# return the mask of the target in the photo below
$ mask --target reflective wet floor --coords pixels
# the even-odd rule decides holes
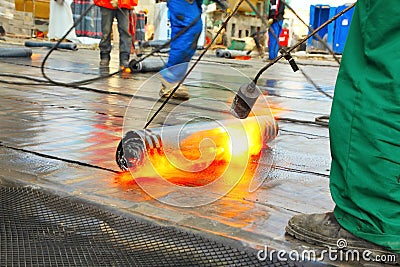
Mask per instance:
[[[254,174],[261,186],[251,193],[247,181],[240,181],[230,192],[213,202],[201,206],[184,208],[165,204],[169,198],[184,197],[194,202],[203,196],[195,195],[177,196],[148,177],[143,181],[152,187],[152,195],[146,194],[129,173],[122,173],[115,161],[115,151],[124,131],[128,128],[141,129],[159,105],[159,89],[154,82],[153,73],[138,73],[101,79],[77,88],[58,85],[49,85],[43,77],[40,68],[42,61],[48,50],[44,48],[34,48],[32,58],[0,58],[0,66],[4,83],[0,83],[0,176],[2,181],[35,186],[88,200],[104,206],[113,211],[132,214],[161,223],[236,240],[245,246],[261,249],[266,246],[279,250],[304,250],[308,245],[285,235],[285,226],[289,218],[298,213],[327,212],[334,207],[329,192],[329,172],[330,164],[328,127],[315,123],[316,118],[330,114],[331,99],[319,92],[301,72],[293,73],[287,62],[278,62],[264,73],[258,83],[277,119],[280,133],[269,145],[268,154],[257,161],[258,170]],[[175,116],[172,122],[178,124],[189,114],[224,117],[218,103],[231,101],[234,96],[227,88],[236,88],[247,76],[250,80],[266,63],[260,59],[242,60],[220,59],[210,53],[202,60],[190,80],[189,91],[193,99],[211,99],[206,106],[203,102],[189,102],[180,116]],[[67,84],[118,71],[118,55],[113,51],[110,69],[98,70],[99,55],[97,50],[81,49],[77,51],[54,51],[47,61],[45,74],[53,80]],[[338,68],[334,61],[304,59],[298,59],[299,65],[322,91],[332,95]],[[171,113],[167,107],[152,123],[155,128],[164,125],[165,117]],[[171,109],[181,103],[172,99]],[[180,177],[180,184],[185,186],[185,177]],[[192,187],[197,181],[186,181]],[[20,77],[29,77],[37,80],[27,80]],[[123,126],[128,119],[129,125]]]

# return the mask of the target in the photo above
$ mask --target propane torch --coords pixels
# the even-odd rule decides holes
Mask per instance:
[[[256,76],[253,81],[248,84],[242,85],[239,89],[233,100],[230,111],[236,118],[243,119],[247,118],[254,105],[258,98],[261,93],[260,89],[257,86],[257,81],[261,74],[261,73],[274,64],[281,58],[284,57],[289,63],[291,67],[294,72],[298,71],[299,69],[296,63],[290,54],[290,53],[283,49],[280,50],[282,55],[276,58],[260,71]]]

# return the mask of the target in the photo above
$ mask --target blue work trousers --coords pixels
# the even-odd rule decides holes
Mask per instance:
[[[193,56],[197,48],[197,42],[202,30],[201,7],[194,1],[190,3],[184,0],[169,0],[167,4],[170,13],[171,31],[171,38],[169,58],[165,68],[161,73],[168,82],[173,82],[180,81],[184,76],[188,67],[188,63]],[[186,31],[176,39],[173,37],[183,30]],[[193,23],[195,23],[190,28],[186,28]]]
[[[281,21],[277,21],[271,24],[270,28],[269,29],[269,40],[268,44],[269,50],[269,59],[271,60],[275,59],[278,55],[279,51],[279,37],[282,30],[282,26],[283,22],[281,19]]]
[[[111,43],[111,36],[113,21],[116,16],[118,25],[119,37],[119,54],[120,64],[129,60],[130,52],[132,41],[132,37],[129,31],[129,18],[131,10],[125,9],[110,9],[101,7],[101,20],[102,36],[101,40],[99,44],[100,54],[100,59],[110,59],[110,53],[112,48]]]

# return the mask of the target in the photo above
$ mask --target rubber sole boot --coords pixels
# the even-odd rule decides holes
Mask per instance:
[[[123,68],[128,68],[129,66],[129,60],[121,60],[120,63],[120,67]]]
[[[165,98],[169,97],[171,93],[178,84],[178,82],[172,83],[169,82],[164,79],[165,78],[160,77],[159,78],[161,82],[161,89],[159,93],[160,96]],[[187,100],[190,98],[187,87],[182,84],[179,87],[172,96],[172,98],[182,100]]]
[[[396,265],[400,265],[400,255],[391,252],[386,249],[363,239],[355,236],[340,226],[332,211],[327,213],[319,214],[302,214],[293,216],[288,222],[286,228],[286,232],[290,235],[305,242],[319,246],[328,246],[340,250],[357,250],[360,255],[364,255],[363,252],[368,250],[369,253],[364,253],[371,259],[363,259],[374,261],[379,257],[381,259],[385,258],[389,260],[382,262],[389,264]],[[386,257],[381,257],[383,255]]]

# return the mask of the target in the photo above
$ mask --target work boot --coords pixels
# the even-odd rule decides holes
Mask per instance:
[[[108,58],[101,58],[99,65],[102,67],[108,67],[110,62],[110,59]]]
[[[121,60],[120,62],[120,66],[122,69],[127,68],[129,68],[129,60]]]
[[[358,250],[361,256],[363,252],[367,250],[371,252],[370,259],[374,260],[377,255],[393,255],[397,258],[395,262],[385,262],[395,265],[400,265],[400,255],[395,254],[380,246],[374,244],[361,238],[355,236],[343,228],[341,226],[336,219],[332,211],[327,213],[319,214],[302,214],[293,216],[288,222],[286,228],[286,232],[290,235],[298,239],[314,245],[327,247],[328,246],[335,249],[352,250]]]
[[[119,68],[123,76],[123,78],[128,78],[130,77],[126,75],[129,74],[132,72],[129,66],[129,61],[127,60],[120,60],[120,68]]]
[[[161,88],[160,93],[159,91],[160,96],[165,98],[169,97],[171,93],[175,88],[178,84],[180,82],[170,82],[166,81],[160,74],[159,78],[161,82]],[[189,95],[187,87],[182,84],[179,87],[172,96],[172,98],[182,100],[187,100],[189,99]]]

